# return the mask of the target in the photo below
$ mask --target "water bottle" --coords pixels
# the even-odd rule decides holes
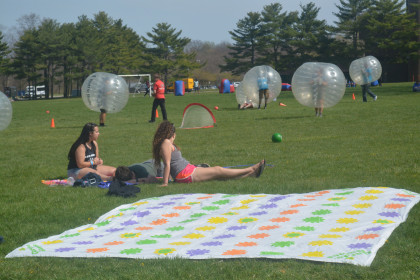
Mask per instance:
[[[74,185],[75,179],[73,177],[69,177],[67,180],[67,185],[73,186],[73,183]]]

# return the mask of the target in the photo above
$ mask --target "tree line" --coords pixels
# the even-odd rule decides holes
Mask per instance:
[[[90,73],[102,71],[117,74],[150,73],[161,73],[166,79],[170,76],[185,75],[188,69],[192,70],[202,66],[194,60],[195,53],[184,53],[185,46],[190,42],[189,38],[181,37],[181,31],[177,31],[167,23],[158,23],[152,31],[141,37],[130,28],[124,25],[121,19],[115,20],[110,17],[104,12],[100,12],[90,19],[85,16],[80,16],[77,23],[68,23],[60,24],[54,19],[43,19],[39,24],[25,28],[21,33],[13,48],[9,50],[3,40],[3,36],[0,32],[0,74],[26,80],[29,85],[45,84],[46,90],[46,98],[53,97],[55,84],[62,83],[65,98],[70,95],[72,89],[80,89],[83,82]],[[28,18],[34,18],[33,14]],[[12,56],[7,56],[10,52]]]
[[[270,65],[280,73],[290,73],[304,62],[314,61],[333,63],[343,68],[347,68],[354,59],[367,55],[373,55],[382,63],[386,65],[405,63],[411,60],[418,60],[420,44],[417,39],[420,34],[419,27],[413,13],[407,13],[405,6],[405,1],[395,0],[339,0],[340,4],[336,5],[338,12],[333,14],[337,17],[336,26],[329,26],[325,20],[318,19],[319,8],[312,2],[305,5],[300,4],[300,11],[287,12],[282,10],[282,4],[276,3],[265,6],[261,12],[250,12],[238,22],[235,29],[229,32],[234,42],[230,49],[229,55],[225,57],[225,63],[220,67],[224,71],[231,71],[236,74],[242,73],[256,65]],[[419,4],[414,9],[419,11]]]
[[[261,12],[250,12],[237,22],[235,30],[229,31],[234,44],[227,44],[228,52],[224,46],[205,43],[201,44],[181,35],[182,31],[177,30],[167,23],[159,23],[142,37],[122,23],[122,19],[114,20],[104,12],[100,12],[91,19],[84,15],[80,16],[77,22],[60,24],[55,20],[46,18],[38,22],[35,15],[30,15],[27,19],[27,25],[22,28],[13,47],[9,48],[0,31],[0,75],[27,81],[28,85],[45,84],[47,98],[54,96],[54,86],[60,84],[65,97],[69,96],[72,89],[80,89],[85,78],[92,73],[101,71],[117,74],[148,73],[159,73],[163,75],[165,83],[176,78],[185,77],[193,73],[202,73],[205,68],[216,70],[208,65],[213,63],[207,54],[215,55],[214,51],[219,52],[223,50],[221,59],[218,71],[226,71],[236,75],[242,75],[255,65],[270,65],[280,73],[290,74],[304,62],[313,61],[331,62],[343,67],[356,58],[365,55],[374,55],[383,63],[404,63],[418,58],[420,45],[417,39],[419,35],[419,26],[412,13],[408,13],[404,7],[404,0],[340,0],[336,17],[335,27],[328,25],[325,20],[318,19],[319,8],[312,2],[306,5],[300,5],[300,11],[284,12],[281,3],[273,3],[264,7]]]

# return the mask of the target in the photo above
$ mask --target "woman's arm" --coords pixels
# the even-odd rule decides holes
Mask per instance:
[[[172,145],[171,142],[167,139],[165,139],[163,143],[161,145],[160,151],[164,165],[163,178],[163,184],[160,186],[167,186],[169,181],[170,169],[170,165],[172,149]]]
[[[95,151],[96,156],[94,160],[92,161],[94,161],[94,165],[103,165],[103,161],[99,156],[99,150],[98,145],[96,141],[93,141],[96,150]]]
[[[85,152],[86,150],[84,145],[79,145],[75,152],[75,157],[76,163],[79,169],[80,168],[86,168],[91,167],[91,166],[90,162],[85,162]]]

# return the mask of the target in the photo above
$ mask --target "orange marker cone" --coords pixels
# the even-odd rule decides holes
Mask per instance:
[[[159,117],[157,108],[156,110],[156,118],[158,118]]]
[[[355,100],[355,96],[353,92],[352,99]]]
[[[55,125],[54,118],[52,118],[50,127],[53,128],[55,128]]]

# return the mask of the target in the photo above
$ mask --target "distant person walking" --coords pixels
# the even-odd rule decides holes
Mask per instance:
[[[195,92],[199,93],[200,91],[199,81],[196,79],[194,82],[194,92]]]
[[[149,81],[145,81],[147,82],[144,84],[146,84],[146,88],[144,96],[148,95],[150,91],[150,85]]]
[[[155,82],[153,86],[153,95],[155,99],[154,100],[151,115],[151,120],[148,122],[151,123],[155,122],[156,116],[156,111],[158,106],[160,106],[163,117],[163,120],[167,120],[167,115],[165,105],[165,87],[164,83],[160,80],[160,76],[159,74],[155,74],[154,76],[154,80]]]
[[[367,102],[367,94],[368,94],[373,98],[373,102],[377,100],[377,96],[370,90],[371,82],[373,82],[372,74],[372,70],[368,67],[367,63],[364,64],[364,69],[362,69],[362,74],[364,81],[365,84],[361,85],[362,90],[363,102]]]

